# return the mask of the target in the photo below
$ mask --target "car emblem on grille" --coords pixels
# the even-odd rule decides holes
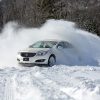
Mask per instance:
[[[27,58],[28,54],[28,53],[26,53],[25,55]]]

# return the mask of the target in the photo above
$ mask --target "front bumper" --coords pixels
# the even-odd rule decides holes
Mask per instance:
[[[19,63],[26,64],[32,64],[30,63],[37,64],[48,64],[48,62],[49,56],[47,55],[43,56],[39,56],[29,57],[23,57],[19,55],[17,56],[17,60]],[[26,59],[26,60],[25,61],[25,59]],[[28,59],[28,60],[27,61],[27,59]]]

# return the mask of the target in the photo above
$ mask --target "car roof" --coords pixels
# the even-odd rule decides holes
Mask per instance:
[[[48,39],[44,40],[40,40],[43,41],[50,41],[61,42],[65,40],[55,39]],[[66,42],[67,42],[67,41],[66,40]]]

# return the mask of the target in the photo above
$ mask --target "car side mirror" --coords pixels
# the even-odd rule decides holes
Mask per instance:
[[[63,47],[61,46],[57,46],[58,49],[63,49]]]

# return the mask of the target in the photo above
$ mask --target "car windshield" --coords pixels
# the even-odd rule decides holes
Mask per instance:
[[[51,48],[57,44],[57,42],[55,41],[40,41],[35,43],[32,45],[28,47],[30,48]]]

